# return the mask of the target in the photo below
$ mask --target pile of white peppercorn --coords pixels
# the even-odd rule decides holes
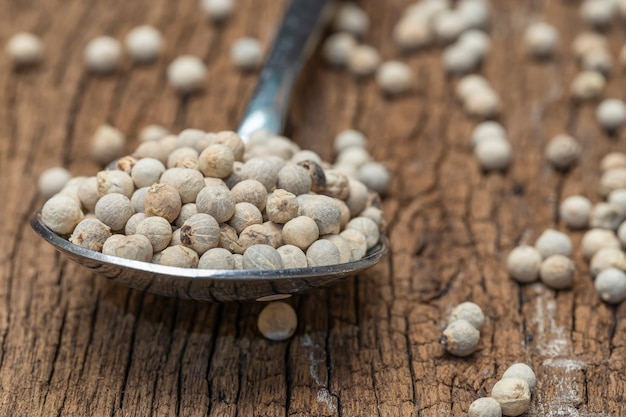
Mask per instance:
[[[93,177],[72,179],[59,191],[60,184],[68,178],[67,172],[60,181],[56,170],[42,176],[40,189],[48,195],[58,191],[42,208],[42,221],[51,231],[68,238],[74,244],[109,255],[170,266],[209,269],[273,269],[310,267],[339,264],[360,259],[378,243],[385,224],[377,191],[384,192],[391,178],[385,167],[373,161],[365,148],[367,141],[362,133],[352,130],[339,133],[335,142],[340,170],[325,162],[314,152],[302,149],[285,137],[256,132],[247,146],[235,132],[208,133],[194,129],[186,129],[178,135],[171,135],[163,128],[153,125],[141,132],[142,142],[133,154],[117,159],[113,167],[99,172]],[[119,156],[124,144],[124,137],[116,128],[105,125],[97,130],[92,142],[94,155],[103,163]]]
[[[474,303],[470,302],[464,302],[455,307],[452,311],[449,317],[449,324],[443,332],[441,340],[442,345],[446,351],[453,355],[462,357],[471,355],[477,348],[480,338],[480,331],[484,325],[485,319],[484,315],[480,307]]]
[[[536,241],[534,246],[522,245],[515,248],[507,257],[507,269],[511,277],[521,283],[530,283],[540,279],[547,286],[554,289],[564,289],[572,287],[575,270],[574,264],[570,258],[572,251],[572,243],[567,235],[556,230],[548,229],[543,232]]]
[[[532,369],[527,365],[523,363],[517,363],[510,366],[503,374],[501,380],[494,385],[491,392],[491,397],[485,397],[475,400],[470,406],[468,412],[468,417],[490,417],[511,416],[519,416],[525,413],[530,407],[531,394],[534,390],[536,385],[536,377]]]

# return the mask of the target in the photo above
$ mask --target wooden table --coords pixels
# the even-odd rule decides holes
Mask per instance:
[[[206,23],[196,1],[150,1],[8,0],[0,3],[0,40],[22,29],[41,34],[47,51],[43,66],[13,73],[5,55],[0,58],[0,195],[4,201],[0,247],[0,414],[4,416],[425,416],[464,415],[471,401],[487,394],[507,366],[519,361],[531,364],[539,379],[528,416],[626,416],[626,303],[613,307],[603,304],[595,293],[589,270],[578,248],[581,232],[572,233],[577,271],[574,289],[555,292],[539,284],[521,286],[508,279],[503,260],[518,242],[532,242],[546,227],[565,229],[555,213],[563,197],[581,192],[598,202],[599,160],[610,150],[624,149],[624,137],[607,138],[594,121],[595,105],[572,105],[567,87],[578,69],[570,51],[571,39],[583,28],[576,1],[538,0],[493,1],[492,52],[481,70],[503,98],[503,121],[515,150],[514,164],[506,174],[481,172],[467,144],[475,121],[468,118],[454,99],[454,82],[443,74],[439,47],[402,57],[388,36],[407,1],[362,1],[373,22],[365,40],[379,48],[385,59],[400,58],[409,63],[418,77],[413,93],[396,99],[385,99],[372,80],[358,80],[344,72],[326,67],[318,55],[312,59],[294,99],[287,133],[304,147],[314,149],[328,159],[332,157],[332,137],[343,128],[357,128],[368,134],[371,153],[393,170],[394,178],[384,205],[393,252],[384,262],[349,282],[290,299],[300,319],[294,339],[281,343],[267,341],[257,332],[256,319],[263,303],[213,305],[168,299],[119,287],[66,261],[29,229],[28,218],[43,202],[35,186],[40,171],[63,164],[75,175],[92,175],[99,169],[89,158],[89,138],[99,124],[109,122],[128,134],[128,151],[137,146],[136,133],[148,123],[161,123],[176,132],[189,126],[213,131],[235,127],[257,78],[234,71],[228,59],[229,46],[239,37],[251,34],[268,46],[286,1],[239,0],[236,15],[221,29]],[[164,32],[168,46],[156,65],[135,67],[128,63],[114,76],[88,76],[81,62],[86,41],[103,33],[121,39],[134,25],[152,23]],[[466,359],[446,355],[439,342],[450,309],[466,299],[480,304],[488,317],[478,352]],[[176,56],[190,53],[204,58],[211,74],[205,93],[182,101],[165,82],[165,65]],[[557,59],[543,63],[532,62],[525,56],[520,39],[527,24],[542,18],[558,27],[563,41]],[[579,165],[564,175],[551,170],[542,156],[546,140],[564,131],[577,136],[585,151]],[[625,75],[617,68],[607,84],[606,96],[625,98]],[[616,24],[608,34],[614,56],[624,41],[624,31]]]

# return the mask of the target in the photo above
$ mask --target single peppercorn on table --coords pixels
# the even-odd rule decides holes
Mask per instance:
[[[4,200],[0,252],[0,416],[419,416],[464,415],[475,398],[487,396],[506,368],[519,361],[530,365],[538,377],[528,416],[626,415],[624,366],[626,354],[626,303],[612,308],[601,301],[579,247],[582,231],[570,233],[576,272],[572,289],[555,291],[541,284],[520,285],[506,275],[506,255],[522,241],[533,242],[546,228],[566,228],[554,222],[559,203],[568,195],[583,194],[597,202],[600,158],[609,151],[624,150],[625,132],[609,139],[595,119],[595,104],[574,105],[569,98],[569,84],[579,71],[569,47],[576,34],[587,29],[579,16],[578,3],[563,1],[491,1],[491,49],[480,71],[502,98],[502,121],[515,155],[507,173],[482,173],[468,143],[477,121],[468,118],[454,95],[455,83],[444,74],[439,47],[402,56],[389,36],[407,2],[360,1],[372,21],[363,42],[376,47],[383,58],[406,61],[417,77],[413,90],[392,98],[382,94],[373,77],[359,79],[345,71],[326,67],[318,53],[309,63],[293,100],[287,134],[330,160],[333,136],[346,128],[360,129],[369,137],[369,151],[395,174],[384,206],[392,252],[382,263],[353,279],[285,301],[295,308],[299,324],[292,339],[282,342],[267,341],[257,329],[257,318],[265,303],[209,304],[162,298],[116,285],[64,259],[31,231],[27,219],[45,201],[35,193],[38,174],[53,166],[65,166],[74,175],[94,175],[100,168],[90,158],[89,141],[96,128],[106,122],[123,131],[134,149],[140,128],[157,122],[176,132],[189,127],[218,131],[235,127],[256,83],[255,73],[241,73],[231,65],[229,47],[242,36],[254,36],[266,50],[286,2],[239,0],[231,18],[218,27],[206,21],[197,2],[41,0],[36,7],[14,0],[0,4],[3,39],[23,30],[40,35],[45,49],[41,65],[14,71],[7,57],[0,60],[0,194]],[[127,58],[112,75],[91,75],[83,65],[83,49],[88,40],[105,34],[121,41],[134,26],[152,24],[164,34],[164,48],[154,65],[133,65]],[[451,309],[466,300],[479,304],[486,316],[476,353],[460,359],[446,354],[439,341]],[[181,100],[164,78],[168,63],[180,54],[194,54],[207,63],[209,75],[204,92]],[[525,28],[539,18],[551,24],[561,33],[557,58],[543,62],[529,59],[523,40]],[[567,173],[554,171],[542,155],[549,139],[565,132],[579,139],[582,149],[580,161]],[[616,67],[603,94],[623,100],[626,80]],[[614,53],[626,40],[616,23],[607,35]]]

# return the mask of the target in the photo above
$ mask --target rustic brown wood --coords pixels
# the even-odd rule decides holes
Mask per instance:
[[[515,163],[505,175],[481,173],[467,146],[474,120],[468,119],[453,98],[453,82],[442,73],[439,48],[402,57],[388,37],[407,0],[361,2],[373,21],[365,41],[379,47],[384,58],[406,58],[418,76],[413,93],[390,101],[381,95],[372,80],[360,80],[325,66],[314,56],[296,93],[288,133],[301,144],[331,158],[331,137],[345,127],[359,128],[370,137],[370,151],[396,174],[385,206],[393,252],[384,262],[349,282],[291,299],[300,320],[295,338],[281,344],[262,339],[255,326],[262,303],[213,305],[167,299],[119,287],[64,260],[29,230],[28,217],[42,202],[34,185],[41,170],[64,164],[76,175],[91,175],[98,167],[88,159],[89,136],[102,122],[110,122],[129,134],[131,150],[140,127],[159,122],[177,131],[186,127],[218,130],[235,126],[257,77],[234,72],[228,59],[228,46],[240,35],[258,36],[267,47],[286,1],[239,0],[236,16],[221,29],[210,26],[199,12],[197,1],[149,1],[9,0],[0,2],[0,42],[21,29],[41,34],[46,47],[45,63],[36,69],[12,72],[6,56],[0,57],[0,195],[4,199],[0,245],[0,414],[4,416],[424,416],[463,415],[474,398],[487,395],[501,373],[513,361],[532,363],[539,379],[529,416],[626,416],[626,303],[614,308],[600,302],[580,250],[576,250],[577,275],[574,290],[554,292],[540,285],[518,286],[507,277],[503,262],[509,250],[520,241],[532,242],[546,227],[563,227],[555,214],[558,202],[565,196],[582,192],[597,201],[598,162],[608,150],[624,149],[624,136],[610,139],[601,132],[593,118],[595,105],[573,106],[567,88],[577,69],[568,47],[575,34],[583,29],[576,2],[537,0],[493,1],[493,49],[482,70],[503,97],[503,118],[516,152]],[[167,35],[167,49],[156,65],[135,68],[128,63],[113,77],[88,76],[82,66],[82,49],[88,39],[104,33],[121,38],[134,24],[154,23]],[[447,312],[464,299],[482,305],[488,318],[478,352],[464,360],[445,355],[439,341]],[[166,62],[182,52],[200,55],[209,64],[210,80],[206,93],[181,101],[163,81]],[[529,22],[543,18],[559,27],[563,41],[558,58],[546,63],[529,62],[520,44],[521,34]],[[566,175],[553,172],[542,158],[542,148],[550,137],[566,130],[581,139],[585,152],[580,164]],[[624,75],[617,70],[609,82],[606,95],[625,99]],[[623,28],[616,24],[608,34],[614,55],[625,40]],[[577,245],[582,233],[571,234]]]

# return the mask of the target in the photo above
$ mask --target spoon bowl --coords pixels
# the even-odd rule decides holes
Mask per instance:
[[[285,298],[292,294],[305,292],[312,289],[341,281],[378,263],[388,251],[388,243],[386,238],[382,237],[378,245],[369,250],[365,257],[357,261],[327,266],[306,268],[271,270],[214,270],[171,267],[110,256],[75,245],[47,228],[41,220],[41,216],[38,211],[31,219],[31,226],[37,234],[73,261],[113,281],[132,288],[174,298],[214,302],[254,300],[267,301],[274,299]]]

